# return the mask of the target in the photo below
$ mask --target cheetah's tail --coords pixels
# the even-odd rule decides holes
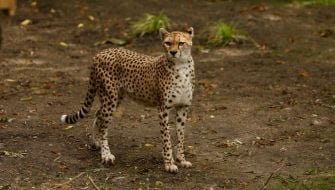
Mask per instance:
[[[80,119],[84,118],[91,108],[96,94],[96,83],[94,69],[92,69],[90,76],[90,82],[89,80],[88,90],[85,99],[84,104],[81,109],[77,112],[73,114],[69,115],[62,115],[61,118],[61,122],[69,124],[73,124],[77,122]]]

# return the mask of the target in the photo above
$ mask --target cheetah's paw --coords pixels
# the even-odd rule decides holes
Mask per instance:
[[[173,173],[177,173],[178,171],[178,167],[174,164],[165,164],[165,170],[168,172]]]
[[[115,158],[115,156],[113,154],[109,153],[107,154],[102,154],[101,159],[102,157],[102,163],[106,165],[113,164],[114,164]]]
[[[189,168],[192,167],[192,163],[188,161],[184,160],[186,161],[180,161],[180,165],[185,168]]]

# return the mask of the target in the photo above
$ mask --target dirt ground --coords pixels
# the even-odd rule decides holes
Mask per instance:
[[[106,0],[94,1],[85,0],[63,1],[38,1],[37,6],[32,6],[30,1],[18,1],[17,16],[10,18],[1,15],[3,41],[0,57],[0,189],[199,189],[263,189],[265,183],[269,189],[335,189],[335,15],[335,6],[304,6],[271,4],[267,1],[180,1],[176,4],[169,1]],[[195,27],[194,57],[196,64],[197,86],[186,132],[186,155],[193,164],[191,169],[180,169],[178,174],[165,173],[162,165],[159,123],[156,108],[146,108],[131,101],[125,101],[116,114],[114,124],[110,128],[110,141],[112,153],[116,156],[116,165],[109,167],[102,166],[98,153],[87,149],[87,129],[92,123],[97,104],[88,117],[75,125],[60,124],[60,114],[76,112],[83,100],[88,82],[88,67],[94,54],[103,49],[117,46],[112,44],[93,45],[110,37],[124,38],[130,22],[144,13],[156,13],[164,11],[174,23],[171,29],[183,29],[189,26]],[[238,44],[227,47],[206,47],[204,43],[204,30],[212,23],[220,19],[233,23],[260,44],[258,48],[249,43]],[[158,37],[147,36],[142,38],[131,38],[126,48],[153,55],[162,53]],[[19,24],[26,19],[31,19],[31,23],[26,26]],[[81,22],[85,27],[77,28]]]

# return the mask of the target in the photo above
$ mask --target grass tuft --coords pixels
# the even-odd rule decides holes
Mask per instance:
[[[140,18],[136,21],[131,24],[131,30],[132,34],[137,35],[141,37],[147,34],[150,34],[158,32],[161,27],[166,28],[168,28],[170,25],[170,19],[163,13],[158,14],[160,15],[145,14]]]
[[[212,45],[219,46],[225,46],[234,41],[237,40],[238,33],[237,29],[233,26],[222,21],[218,21],[220,22],[214,23],[212,27],[210,27],[209,32],[208,43]]]
[[[274,176],[274,177],[275,182],[266,189],[277,190],[285,190],[289,189],[300,190],[333,190],[333,188],[335,184],[335,179],[334,174],[327,174],[329,175],[322,176],[314,175],[310,178],[304,180],[300,179],[301,180],[295,179],[291,176],[289,177],[285,177],[280,175]]]
[[[294,0],[293,2],[304,5],[318,4],[321,5],[335,5],[335,0]]]

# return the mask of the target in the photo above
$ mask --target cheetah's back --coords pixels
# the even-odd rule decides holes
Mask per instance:
[[[122,95],[126,94],[132,98],[143,102],[150,105],[156,105],[158,100],[157,79],[156,80],[157,74],[157,65],[159,61],[160,57],[154,57],[142,54],[136,52],[121,48],[114,48],[110,49],[107,49],[99,53],[95,58],[95,66],[97,73],[98,78],[100,82],[104,83],[106,88],[120,88]]]

